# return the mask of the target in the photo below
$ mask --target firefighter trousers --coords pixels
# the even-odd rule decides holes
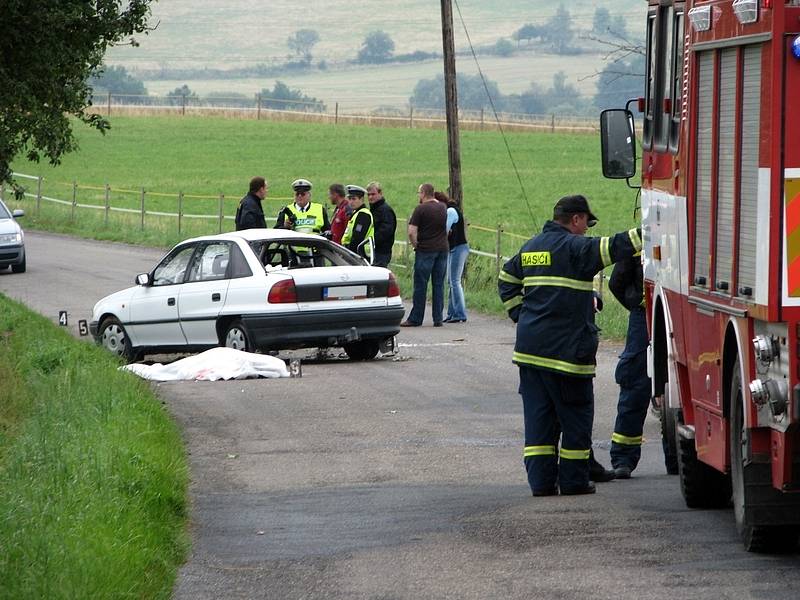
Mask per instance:
[[[616,418],[610,453],[613,468],[626,467],[632,470],[637,467],[641,454],[643,427],[650,404],[651,392],[651,381],[647,374],[647,351],[648,339],[644,309],[638,308],[630,312],[625,348],[620,356],[615,372],[615,379],[620,388]]]
[[[578,377],[563,375],[537,368],[520,366],[520,384],[519,389],[523,402],[525,429],[524,463],[530,487],[533,492],[550,490],[558,486],[563,490],[575,490],[585,488],[589,483],[589,460],[594,409],[592,379],[587,377]],[[561,430],[559,447],[559,425]]]

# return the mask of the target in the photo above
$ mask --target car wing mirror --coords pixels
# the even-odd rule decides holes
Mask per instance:
[[[140,286],[148,286],[151,284],[150,275],[149,273],[143,273],[138,275],[137,275],[135,279],[135,283]]]
[[[603,176],[612,179],[630,179],[636,174],[636,155],[635,140],[632,114],[627,109],[610,109],[602,112],[600,120],[602,168]]]
[[[14,209],[12,213],[12,217],[16,219],[17,218],[23,217],[25,214],[24,210],[20,209]]]

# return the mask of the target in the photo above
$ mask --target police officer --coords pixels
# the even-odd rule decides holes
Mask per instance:
[[[266,180],[263,177],[257,176],[250,179],[249,192],[241,200],[236,212],[235,222],[236,231],[253,228],[266,228],[265,218],[262,205],[262,201],[266,196],[268,189]]]
[[[374,246],[374,227],[373,216],[369,208],[364,202],[364,197],[368,191],[364,188],[356,185],[345,185],[348,202],[353,212],[342,239],[342,245],[354,252],[371,261],[373,256]]]
[[[586,231],[597,222],[585,197],[576,195],[561,198],[554,207],[553,220],[546,223],[541,232],[524,244],[519,253],[505,264],[499,276],[499,293],[509,315],[518,324],[513,360],[519,367],[520,381],[519,390],[523,400],[525,427],[524,462],[533,496],[585,494],[594,493],[596,488],[589,478],[589,463],[594,405],[592,383],[595,372],[598,329],[594,323],[595,299],[592,280],[598,271],[641,250],[642,245],[639,232],[635,229],[608,237],[594,238],[585,237]],[[559,450],[558,445],[559,426],[561,430]]]
[[[277,217],[276,228],[283,228],[306,233],[314,233],[326,236],[330,236],[330,224],[326,209],[322,204],[311,202],[311,195],[312,183],[304,179],[296,179],[292,184],[295,200],[281,210]]]

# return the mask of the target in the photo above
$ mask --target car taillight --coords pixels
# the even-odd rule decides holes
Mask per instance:
[[[295,284],[292,278],[277,282],[270,290],[267,299],[268,303],[297,303],[297,296]]]
[[[398,285],[395,277],[393,273],[389,273],[389,280],[387,294],[388,297],[395,297],[400,296],[400,289]]]

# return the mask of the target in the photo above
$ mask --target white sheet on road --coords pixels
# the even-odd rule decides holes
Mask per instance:
[[[284,361],[274,356],[257,354],[222,347],[213,349],[167,364],[156,363],[152,365],[132,364],[120,367],[148,380],[161,381],[194,380],[211,381],[257,377],[274,378],[291,376]]]

